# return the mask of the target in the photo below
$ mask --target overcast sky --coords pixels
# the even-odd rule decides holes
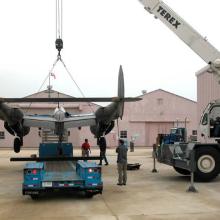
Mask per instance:
[[[99,96],[116,96],[117,78],[120,63],[123,67],[125,80],[125,96],[139,96],[142,90],[152,91],[160,88],[196,101],[196,72],[207,64],[192,51],[162,23],[144,10],[142,5],[136,0],[63,0],[63,34],[64,48],[61,54],[66,65],[86,97]],[[55,0],[0,0],[0,45],[0,97],[21,97],[36,93],[52,66],[57,54],[55,47]],[[206,37],[216,48],[220,48],[220,34],[219,27],[220,15],[219,10],[220,0],[163,0],[167,4],[202,35]],[[53,89],[78,97],[82,97],[64,69],[59,64],[54,71],[56,79],[52,79]],[[46,89],[47,82],[42,89]]]

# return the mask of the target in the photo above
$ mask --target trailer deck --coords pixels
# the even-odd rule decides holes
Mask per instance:
[[[82,161],[72,161],[73,157],[72,150],[72,145],[63,143],[62,146],[62,150],[65,154],[65,156],[56,155],[57,149],[61,147],[56,144],[45,143],[40,145],[39,150],[39,159],[47,159],[53,156],[53,161],[47,161],[35,162],[27,163],[24,168],[23,195],[30,195],[34,199],[40,195],[47,192],[66,191],[84,191],[87,197],[91,197],[96,194],[102,193],[103,185],[101,177],[101,167],[94,162]],[[62,161],[61,159],[65,159],[69,157],[70,161],[66,160]],[[55,160],[57,156],[57,161]]]

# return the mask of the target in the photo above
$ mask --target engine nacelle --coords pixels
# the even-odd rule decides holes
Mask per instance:
[[[5,128],[10,134],[15,136],[16,135],[20,137],[22,137],[26,135],[30,132],[30,128],[28,127],[26,127],[22,126],[22,124],[18,122],[16,124],[9,126],[8,122],[4,122],[4,126]]]
[[[16,108],[11,108],[9,112],[9,115],[10,121],[14,124],[18,123],[16,122],[21,122],[23,118],[24,114],[23,113],[20,109]]]
[[[98,124],[94,126],[90,126],[90,131],[94,134],[96,138],[98,138],[104,135],[107,135],[114,127],[114,121],[112,121],[108,124],[106,124],[102,122],[96,123]]]
[[[14,124],[21,123],[23,119],[23,113],[20,109],[16,108],[12,108],[6,104],[2,103],[0,103],[0,119],[7,122],[9,126],[16,125]]]

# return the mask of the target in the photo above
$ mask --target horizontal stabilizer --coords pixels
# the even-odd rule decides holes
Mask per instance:
[[[121,101],[128,102],[140,101],[142,99],[138,97],[132,98],[134,97],[127,97],[123,98],[115,97],[99,97],[81,98],[77,98],[71,97],[73,98],[0,98],[0,103],[6,102],[8,103],[12,103],[31,102],[117,102]]]

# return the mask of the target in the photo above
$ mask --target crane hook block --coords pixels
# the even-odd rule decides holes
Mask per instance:
[[[56,48],[59,52],[63,49],[63,42],[61,38],[57,38],[55,42]]]

